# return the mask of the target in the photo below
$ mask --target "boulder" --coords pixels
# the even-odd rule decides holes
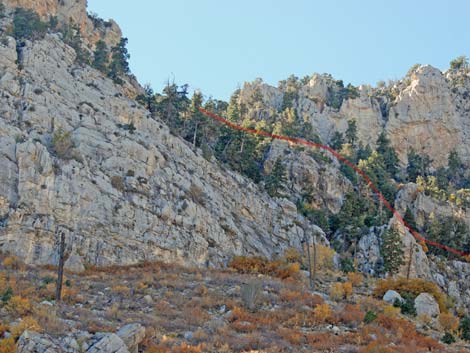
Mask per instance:
[[[388,290],[383,297],[383,301],[384,301],[392,305],[393,305],[398,298],[399,301],[403,301],[403,299],[399,293],[393,290]]]
[[[125,343],[120,337],[115,334],[111,333],[99,333],[94,336],[94,343],[87,349],[86,353],[130,353]]]
[[[33,332],[25,331],[20,337],[17,343],[16,352],[19,353],[61,353],[62,351],[59,345],[54,342],[52,337],[47,335],[43,335]]]
[[[427,293],[422,293],[416,297],[415,302],[416,311],[418,316],[422,315],[426,315],[432,318],[437,317],[440,313],[439,305],[438,304],[435,299],[431,294]]]
[[[122,327],[116,334],[120,338],[124,341],[130,353],[138,353],[138,346],[143,340],[145,336],[145,328],[140,324],[136,323],[134,324],[129,324]]]

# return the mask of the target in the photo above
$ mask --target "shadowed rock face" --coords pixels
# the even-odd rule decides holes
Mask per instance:
[[[125,95],[126,86],[118,86],[94,69],[74,66],[75,52],[62,43],[58,35],[47,35],[45,39],[34,43],[28,42],[22,52],[20,71],[16,62],[17,54],[13,37],[0,46],[0,201],[0,249],[20,256],[30,263],[46,264],[57,262],[58,233],[65,232],[70,268],[79,269],[86,263],[100,265],[135,263],[142,260],[160,260],[189,264],[222,263],[235,254],[261,254],[269,256],[282,252],[285,247],[299,244],[304,232],[294,204],[286,200],[273,200],[249,180],[219,167],[216,162],[209,162],[182,140],[172,135],[164,124],[149,117],[147,112]],[[61,131],[69,132],[70,147],[61,158],[53,145],[53,135]],[[322,232],[318,228],[306,227],[309,231]]]

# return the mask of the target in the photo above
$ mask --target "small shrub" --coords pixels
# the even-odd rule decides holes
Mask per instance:
[[[72,140],[72,136],[71,132],[67,132],[61,129],[53,134],[52,142],[52,146],[54,151],[59,158],[66,160],[73,159],[72,153],[72,149],[75,147]]]
[[[39,324],[33,317],[29,316],[22,318],[20,322],[17,324],[11,327],[11,333],[14,338],[17,338],[23,334],[23,332],[27,330],[37,332],[39,333],[43,331]]]
[[[314,312],[314,317],[317,321],[322,323],[325,322],[331,317],[332,313],[331,307],[327,304],[325,303],[319,305],[315,307]]]
[[[346,299],[351,296],[353,287],[352,286],[351,282],[346,282],[344,283],[335,283],[331,286],[330,291],[330,296],[332,300],[339,301],[343,299]]]
[[[250,310],[252,310],[256,307],[261,296],[262,290],[262,285],[260,282],[254,281],[249,282],[251,283],[245,284],[241,287],[241,297],[246,308]]]
[[[458,330],[459,326],[459,321],[457,317],[450,313],[441,313],[439,317],[439,323],[443,331],[448,332],[455,332]]]
[[[461,333],[461,338],[467,341],[470,341],[470,317],[464,317],[460,322],[459,328]]]
[[[389,317],[398,317],[396,316],[400,313],[401,309],[397,307],[395,307],[391,305],[387,305],[383,308],[383,312],[384,316]]]
[[[13,291],[11,287],[8,287],[2,294],[0,297],[1,300],[3,304],[4,304],[8,303],[13,296]]]
[[[362,284],[363,280],[363,276],[361,273],[357,272],[349,272],[347,275],[349,282],[355,287],[356,287]]]
[[[334,283],[330,288],[329,294],[331,299],[335,301],[339,301],[343,299],[344,297],[344,292],[342,283]]]
[[[117,286],[113,286],[111,289],[112,292],[122,296],[127,297],[130,295],[130,288],[126,286],[122,285],[115,285]]]
[[[333,258],[334,260],[335,251],[329,247],[320,244],[316,244],[316,259],[317,267],[316,265],[318,271],[330,271],[334,270],[334,263]],[[308,257],[306,256],[303,260],[302,264],[304,268],[308,268],[309,263],[308,262]],[[312,244],[310,247],[310,252],[312,259],[311,258],[313,267],[313,258],[314,250]],[[307,251],[304,252],[307,254]]]
[[[15,353],[16,351],[16,343],[14,338],[12,337],[5,339],[0,339],[0,353]]]
[[[229,264],[229,267],[236,270],[237,272],[245,274],[262,274],[280,278],[282,279],[293,278],[297,278],[300,271],[300,265],[296,263],[287,263],[282,260],[277,260],[271,261],[262,257],[257,257],[235,256]]]
[[[340,267],[342,272],[346,273],[350,273],[355,272],[355,269],[353,261],[349,258],[342,258],[340,261]]]
[[[364,320],[363,320],[365,324],[369,324],[374,321],[377,317],[377,314],[375,312],[371,311],[367,311],[367,312],[364,317]]]
[[[111,179],[111,185],[117,190],[124,192],[126,188],[125,185],[125,183],[123,177],[119,176],[112,176]]]
[[[352,294],[353,290],[353,286],[351,282],[346,282],[342,284],[343,288],[344,296],[345,299],[349,298]]]
[[[4,268],[8,270],[13,270],[17,271],[18,270],[22,267],[22,263],[21,262],[17,257],[13,256],[8,256],[4,258],[2,263],[3,263]]]
[[[195,184],[191,184],[191,185],[188,191],[189,198],[194,202],[196,203],[204,206],[206,203],[206,195],[203,189]]]
[[[447,332],[446,332],[441,340],[444,343],[449,345],[455,342],[456,342],[456,340],[454,336],[451,333]]]
[[[29,300],[29,299],[21,297],[22,296],[13,296],[8,302],[6,306],[5,305],[6,310],[16,316],[21,317],[25,315],[30,313],[32,309],[32,306]]]
[[[404,293],[402,296],[404,300],[402,301],[401,301],[397,298],[394,303],[394,307],[397,307],[401,309],[401,313],[405,315],[416,316],[417,314],[414,302],[414,297],[412,294],[408,293]]]

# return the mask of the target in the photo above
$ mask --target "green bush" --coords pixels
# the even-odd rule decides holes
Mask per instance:
[[[405,315],[413,316],[413,317],[417,315],[417,314],[414,302],[414,296],[410,293],[404,293],[403,296],[404,301],[400,301],[397,297],[393,305],[394,307],[398,307],[401,309],[401,313]]]
[[[26,39],[33,40],[40,39],[44,38],[48,28],[48,24],[42,21],[37,13],[31,10],[27,9],[20,8],[16,8],[13,19],[13,24],[11,34],[14,38],[19,39]]]
[[[452,334],[447,332],[448,333],[445,333],[442,339],[442,342],[446,344],[451,344],[455,342],[456,341],[454,336]]]
[[[8,303],[10,299],[11,299],[13,295],[13,291],[11,287],[8,287],[2,294],[0,298],[3,304],[4,304]]]
[[[59,158],[67,160],[73,158],[72,154],[72,150],[74,146],[71,136],[72,136],[71,132],[67,132],[60,129],[54,133],[52,140],[52,146],[56,154]]]
[[[461,338],[465,340],[470,341],[470,317],[464,317],[460,322],[459,328],[461,333]]]
[[[372,322],[377,318],[377,314],[374,312],[369,310],[365,315],[364,320],[363,320],[365,324],[368,324]]]

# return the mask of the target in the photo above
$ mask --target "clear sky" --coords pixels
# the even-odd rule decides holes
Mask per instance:
[[[431,64],[443,70],[448,68],[449,61],[457,56],[470,53],[470,0],[232,0],[89,0],[89,10],[106,19],[113,18],[119,23],[129,43],[131,69],[142,84],[149,83],[159,92],[169,78],[179,84],[188,83],[192,89],[200,89],[205,95],[226,100],[237,87],[258,77],[273,85],[293,74],[302,77],[316,72],[332,74],[335,78],[358,85],[362,83],[374,84],[381,80],[402,78],[414,63]]]

